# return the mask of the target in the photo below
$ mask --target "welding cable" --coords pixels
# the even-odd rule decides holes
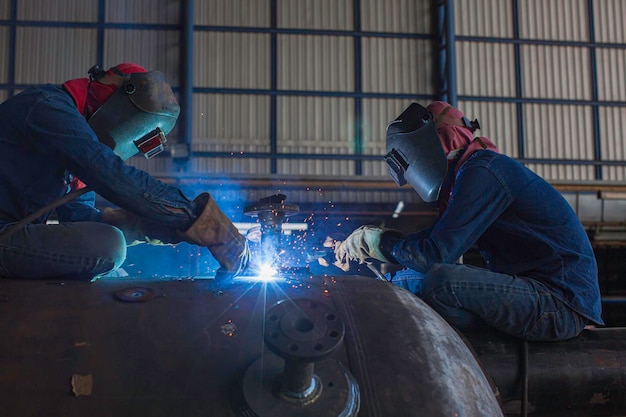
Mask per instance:
[[[0,241],[7,238],[25,226],[29,224],[34,220],[48,212],[66,203],[79,196],[92,190],[87,187],[85,187],[80,189],[72,191],[60,198],[34,212],[0,234]]]

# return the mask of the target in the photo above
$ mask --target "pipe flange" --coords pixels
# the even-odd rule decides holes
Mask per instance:
[[[310,362],[314,362],[326,357],[336,350],[342,342],[345,332],[345,327],[342,319],[326,304],[309,299],[299,299],[285,300],[271,307],[266,315],[265,326],[265,342],[269,349],[274,353],[286,359],[295,359]]]
[[[282,214],[286,217],[299,213],[299,206],[294,204],[285,204],[267,203],[265,204],[258,204],[247,206],[244,210],[244,214],[251,217],[259,217],[265,213],[278,213]]]
[[[265,417],[288,416],[311,417],[357,417],[360,407],[360,394],[357,382],[348,370],[339,362],[331,358],[321,360],[315,364],[314,389],[314,395],[308,395],[299,399],[292,396],[286,396],[281,389],[281,384],[283,361],[275,355],[268,353],[256,361],[246,370],[242,383],[243,404],[237,404],[236,416],[241,417]]]
[[[277,194],[260,199],[259,202],[248,206],[244,210],[244,214],[251,217],[257,217],[267,221],[275,217],[279,218],[282,223],[283,217],[287,217],[299,213],[299,206],[294,204],[285,204],[286,195],[282,194]]]

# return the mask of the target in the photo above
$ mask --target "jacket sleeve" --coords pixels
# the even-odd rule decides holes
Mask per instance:
[[[424,273],[428,271],[432,265],[439,263],[454,263],[475,244],[480,237],[511,203],[512,199],[508,190],[495,174],[486,167],[481,165],[472,165],[459,170],[449,204],[445,211],[431,228],[428,234],[422,233],[410,236],[406,239],[396,243],[391,250],[391,254],[399,263],[416,271]]]
[[[114,204],[131,211],[148,220],[181,228],[189,227],[194,217],[192,203],[180,190],[155,179],[145,172],[128,165],[107,146],[99,142],[95,134],[82,115],[76,111],[69,97],[50,95],[38,103],[26,118],[25,129],[27,140],[37,141],[39,147],[63,163],[66,169],[77,177],[98,194]],[[181,213],[173,213],[168,207],[181,209]],[[88,217],[94,214],[82,213]]]

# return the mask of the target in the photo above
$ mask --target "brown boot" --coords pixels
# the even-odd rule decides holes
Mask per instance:
[[[242,235],[229,219],[219,208],[209,193],[202,193],[193,200],[200,207],[204,206],[203,210],[192,225],[184,232],[179,232],[180,239],[186,242],[206,247],[220,264],[220,268],[216,275],[216,280],[228,279],[238,275],[247,267],[250,256],[250,252],[246,238]]]

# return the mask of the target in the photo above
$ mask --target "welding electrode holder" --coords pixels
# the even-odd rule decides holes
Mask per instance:
[[[244,210],[245,215],[251,217],[257,217],[261,225],[261,247],[263,258],[263,262],[273,264],[277,263],[281,246],[282,226],[285,218],[293,215],[299,213],[299,206],[292,204],[285,204],[286,195],[282,194],[276,194],[260,199],[257,203],[247,206]]]
[[[310,299],[302,298],[282,301],[273,306],[266,312],[265,329],[265,344],[272,353],[267,353],[250,366],[246,372],[242,384],[248,415],[260,417],[283,415],[343,417],[355,417],[360,409],[360,398],[359,389],[355,379],[341,363],[329,357],[342,345],[345,329],[343,321],[330,307],[323,303]]]

